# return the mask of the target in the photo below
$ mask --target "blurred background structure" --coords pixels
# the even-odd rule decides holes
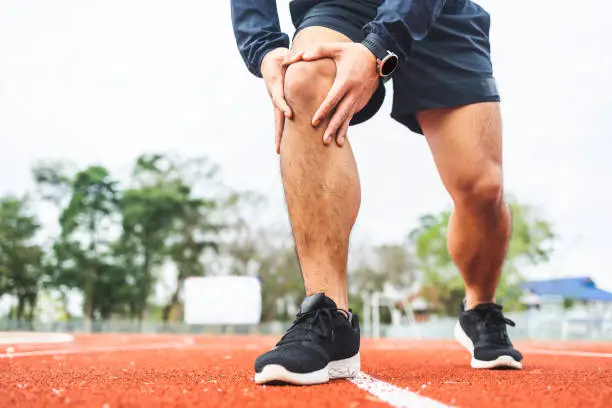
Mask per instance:
[[[5,195],[0,201],[0,272],[2,300],[0,330],[31,330],[93,332],[208,332],[281,333],[297,311],[303,295],[302,282],[289,230],[257,224],[257,214],[265,209],[266,199],[253,192],[231,190],[219,177],[218,166],[205,157],[185,158],[162,153],[142,155],[135,160],[129,182],[120,184],[104,166],[96,165],[76,169],[61,161],[40,162],[31,169],[35,187],[24,196]],[[349,267],[351,308],[362,317],[365,337],[449,338],[464,295],[461,279],[446,250],[446,228],[450,210],[422,215],[403,240],[394,243],[363,245],[353,248]],[[612,339],[612,294],[598,288],[590,277],[529,280],[522,274],[523,268],[548,262],[553,252],[556,235],[553,226],[535,210],[512,197],[513,234],[499,289],[499,300],[517,323],[516,338],[569,338]],[[33,208],[36,201],[56,207],[59,233],[40,239],[42,224]],[[256,286],[242,287],[247,280],[230,280],[218,287],[215,280],[189,280],[194,277],[226,277],[231,276],[255,278]],[[185,298],[187,281],[202,285]],[[235,317],[255,310],[256,314],[243,323]],[[189,307],[194,318],[186,319],[185,309]]]
[[[273,150],[273,117],[262,83],[246,72],[235,46],[226,2],[108,1],[101,3],[60,0],[52,2],[10,0],[0,15],[0,331],[23,330],[81,332],[281,333],[296,313],[304,292],[283,202],[277,159]],[[612,37],[608,16],[605,0],[585,0],[579,9],[568,1],[482,1],[492,16],[491,41],[496,74],[502,94],[505,129],[505,178],[514,216],[513,235],[498,298],[517,325],[512,338],[612,340],[612,275],[610,267],[612,189],[611,136],[612,45],[603,40]],[[450,338],[463,295],[461,280],[448,255],[445,238],[450,202],[437,176],[425,142],[388,118],[389,97],[378,117],[352,130],[351,142],[359,163],[363,189],[362,210],[352,239],[349,270],[351,308],[362,317],[364,335],[374,337]],[[247,276],[259,280],[260,315],[257,324],[188,324],[185,320],[185,283],[189,277]],[[224,314],[230,306],[201,299],[200,306]],[[283,28],[292,34],[286,4],[278,2]],[[567,30],[575,20],[590,21],[578,30]],[[224,295],[240,307],[246,306],[228,290]],[[544,20],[547,28],[535,35]]]

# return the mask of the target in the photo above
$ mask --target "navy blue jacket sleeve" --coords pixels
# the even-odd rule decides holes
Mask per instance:
[[[370,40],[375,41],[387,50],[395,52],[401,59],[406,60],[410,53],[412,42],[421,40],[426,37],[435,20],[440,13],[447,0],[386,0],[378,9],[376,18],[364,26],[364,33]]]
[[[279,47],[289,47],[289,39],[288,35],[281,32],[277,9],[276,0],[231,0],[231,15],[234,32],[239,51],[249,71],[258,77],[261,77],[261,63],[267,52]]]

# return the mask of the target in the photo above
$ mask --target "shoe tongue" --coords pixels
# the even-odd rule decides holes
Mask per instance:
[[[305,298],[300,307],[300,313],[307,313],[319,309],[336,309],[337,307],[334,301],[327,297],[326,297],[324,293],[317,293],[312,295]]]

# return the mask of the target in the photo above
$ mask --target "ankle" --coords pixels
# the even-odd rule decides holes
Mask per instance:
[[[334,296],[328,295],[328,297],[332,299],[336,304],[337,309],[347,314],[348,316],[348,302],[346,298],[347,297],[338,296]]]
[[[348,301],[347,294],[342,291],[341,289],[337,291],[320,289],[306,289],[306,296],[310,296],[319,293],[323,294],[334,302],[336,306],[336,308],[348,314]]]
[[[490,303],[494,303],[495,301],[495,297],[493,296],[490,297],[486,296],[477,296],[466,294],[466,297],[464,303],[465,310],[470,310],[481,304]]]

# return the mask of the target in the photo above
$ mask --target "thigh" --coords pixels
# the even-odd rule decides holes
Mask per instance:
[[[488,185],[495,189],[500,185],[502,176],[502,127],[499,103],[490,102],[473,104],[454,108],[441,108],[421,112],[417,115],[433,156],[438,171],[445,186],[454,199],[463,193],[479,189],[486,189]]]
[[[416,119],[416,112],[438,108],[453,107],[482,102],[496,102],[500,100],[492,68],[489,40],[490,16],[483,8],[469,0],[448,1],[426,38],[421,41],[414,42],[409,60],[401,68],[394,79],[394,100],[392,116],[415,132],[422,133],[423,130]]]
[[[298,31],[294,37],[291,49],[298,51],[304,51],[326,43],[337,42],[348,42],[352,40],[344,34],[330,28],[319,26],[309,26]],[[323,60],[333,64],[333,60]]]

